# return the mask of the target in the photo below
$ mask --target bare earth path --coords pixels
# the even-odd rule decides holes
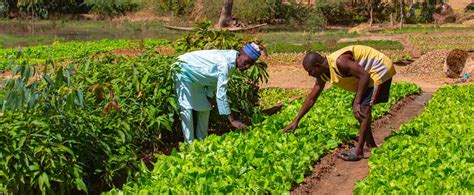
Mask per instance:
[[[270,77],[268,83],[264,83],[263,88],[274,87],[293,89],[308,89],[312,88],[315,83],[315,79],[306,72],[301,65],[278,65],[270,64],[268,70]],[[411,82],[417,84],[423,91],[428,92],[435,92],[438,88],[442,87],[446,83],[445,79],[428,80],[406,75],[401,74],[397,74],[394,78],[395,82],[405,81],[406,82]],[[402,69],[407,67],[395,66],[396,70]]]
[[[353,187],[355,182],[362,179],[368,175],[369,170],[367,157],[371,156],[369,151],[364,154],[366,158],[357,162],[346,162],[336,157],[339,148],[333,153],[326,156],[314,166],[314,170],[312,175],[307,177],[303,183],[294,187],[291,194],[352,194]],[[388,137],[392,130],[399,129],[400,125],[407,123],[418,115],[423,111],[425,104],[431,97],[431,93],[423,93],[420,95],[407,97],[395,105],[387,116],[374,122],[372,126],[375,140],[379,146],[384,142],[384,138]],[[347,148],[347,145],[342,146]]]

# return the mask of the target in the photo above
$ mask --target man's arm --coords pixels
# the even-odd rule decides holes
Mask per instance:
[[[336,62],[339,70],[342,72],[346,72],[355,77],[359,79],[359,83],[355,99],[354,98],[353,109],[354,114],[357,119],[361,120],[366,117],[362,112],[360,108],[361,100],[363,95],[366,91],[368,87],[369,81],[370,76],[368,72],[353,60],[352,55],[353,54],[343,54],[338,58]]]
[[[296,117],[292,123],[286,127],[283,131],[286,132],[292,131],[297,128],[299,122],[304,116],[312,107],[325,87],[325,82],[320,80],[318,80],[313,87],[312,91],[308,95],[301,109]]]
[[[216,96],[218,110],[220,115],[226,115],[229,121],[233,127],[240,129],[246,130],[247,126],[233,117],[231,113],[231,109],[227,98],[227,85],[229,78],[227,66],[220,66],[220,71],[218,75],[217,89]]]

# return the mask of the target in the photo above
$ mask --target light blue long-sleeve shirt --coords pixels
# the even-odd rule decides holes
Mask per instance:
[[[211,106],[206,97],[214,97],[214,93],[216,93],[216,100],[220,116],[221,115],[229,115],[231,111],[228,101],[227,94],[227,85],[231,71],[235,70],[238,51],[234,50],[201,50],[184,54],[178,57],[181,71],[177,76],[177,82],[179,82],[179,86],[177,86],[178,94],[178,99],[181,107],[188,109],[193,109],[199,111],[211,110]]]

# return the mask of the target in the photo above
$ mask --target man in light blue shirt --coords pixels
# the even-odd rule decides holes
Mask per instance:
[[[175,83],[177,96],[180,107],[180,114],[183,134],[186,141],[190,144],[196,138],[202,141],[208,134],[208,123],[210,111],[212,108],[209,99],[215,95],[219,114],[227,116],[228,120],[235,128],[242,129],[246,129],[245,125],[239,121],[235,120],[231,114],[231,110],[227,98],[227,85],[231,72],[236,68],[242,71],[247,69],[258,59],[261,54],[262,48],[252,42],[245,45],[240,51],[232,50],[203,50],[186,53],[178,57],[178,64],[182,70],[175,76]],[[195,123],[193,119],[193,109],[196,116],[197,122]]]

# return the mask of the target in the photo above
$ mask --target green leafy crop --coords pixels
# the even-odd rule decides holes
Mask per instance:
[[[399,132],[395,132],[393,136],[379,148],[375,150],[368,163],[371,169],[369,176],[356,184],[354,192],[358,194],[387,194],[391,193],[402,194],[416,194],[420,193],[435,194],[443,194],[447,193],[458,194],[471,194],[474,190],[474,114],[474,84],[464,86],[447,86],[437,91],[421,115],[409,123],[401,127]]]
[[[293,89],[273,88],[266,88],[261,90],[259,94],[260,98],[260,100],[259,104],[262,109],[266,109],[275,106],[280,103],[285,103],[290,100],[295,99],[299,97],[302,97],[308,93],[308,91],[307,90],[297,89]]]
[[[13,71],[13,78],[5,80],[5,88],[0,93],[0,100],[4,106],[0,116],[0,191],[3,187],[13,194],[24,194],[40,192],[44,194],[69,194],[78,190],[86,192],[94,186],[98,190],[109,188],[117,178],[124,179],[138,168],[137,159],[146,157],[146,152],[155,151],[160,147],[162,132],[171,131],[177,106],[175,101],[173,76],[177,69],[173,65],[176,60],[173,56],[164,56],[150,51],[136,58],[128,58],[110,55],[87,57],[71,63],[56,63],[51,60],[41,66],[20,59]]]
[[[345,141],[356,136],[358,124],[351,111],[351,101],[355,95],[336,88],[332,88],[324,93],[313,108],[301,122],[299,127],[294,134],[283,134],[281,130],[292,121],[302,104],[302,100],[294,102],[281,112],[268,118],[263,122],[252,127],[248,133],[233,132],[220,136],[211,135],[203,141],[180,146],[179,152],[175,151],[169,156],[160,155],[151,172],[144,168],[137,176],[136,181],[125,185],[123,191],[114,190],[106,194],[124,194],[187,193],[254,193],[279,193],[289,191],[294,183],[301,183],[306,175],[311,171],[313,162]],[[405,96],[420,92],[420,89],[413,84],[402,83],[393,85],[389,102],[375,106],[374,119],[380,118],[395,102]]]
[[[95,54],[104,53],[120,48],[151,48],[158,45],[164,45],[170,43],[166,40],[156,40],[152,39],[140,40],[109,40],[106,39],[94,42],[71,42],[61,43],[57,42],[47,46],[42,46],[28,47],[16,49],[17,48],[0,49],[0,71],[4,71],[10,64],[13,66],[13,62],[18,62],[18,60],[23,59],[28,60],[29,63],[37,63],[42,64],[46,63],[46,60],[51,59],[57,62],[66,60],[77,59]]]

